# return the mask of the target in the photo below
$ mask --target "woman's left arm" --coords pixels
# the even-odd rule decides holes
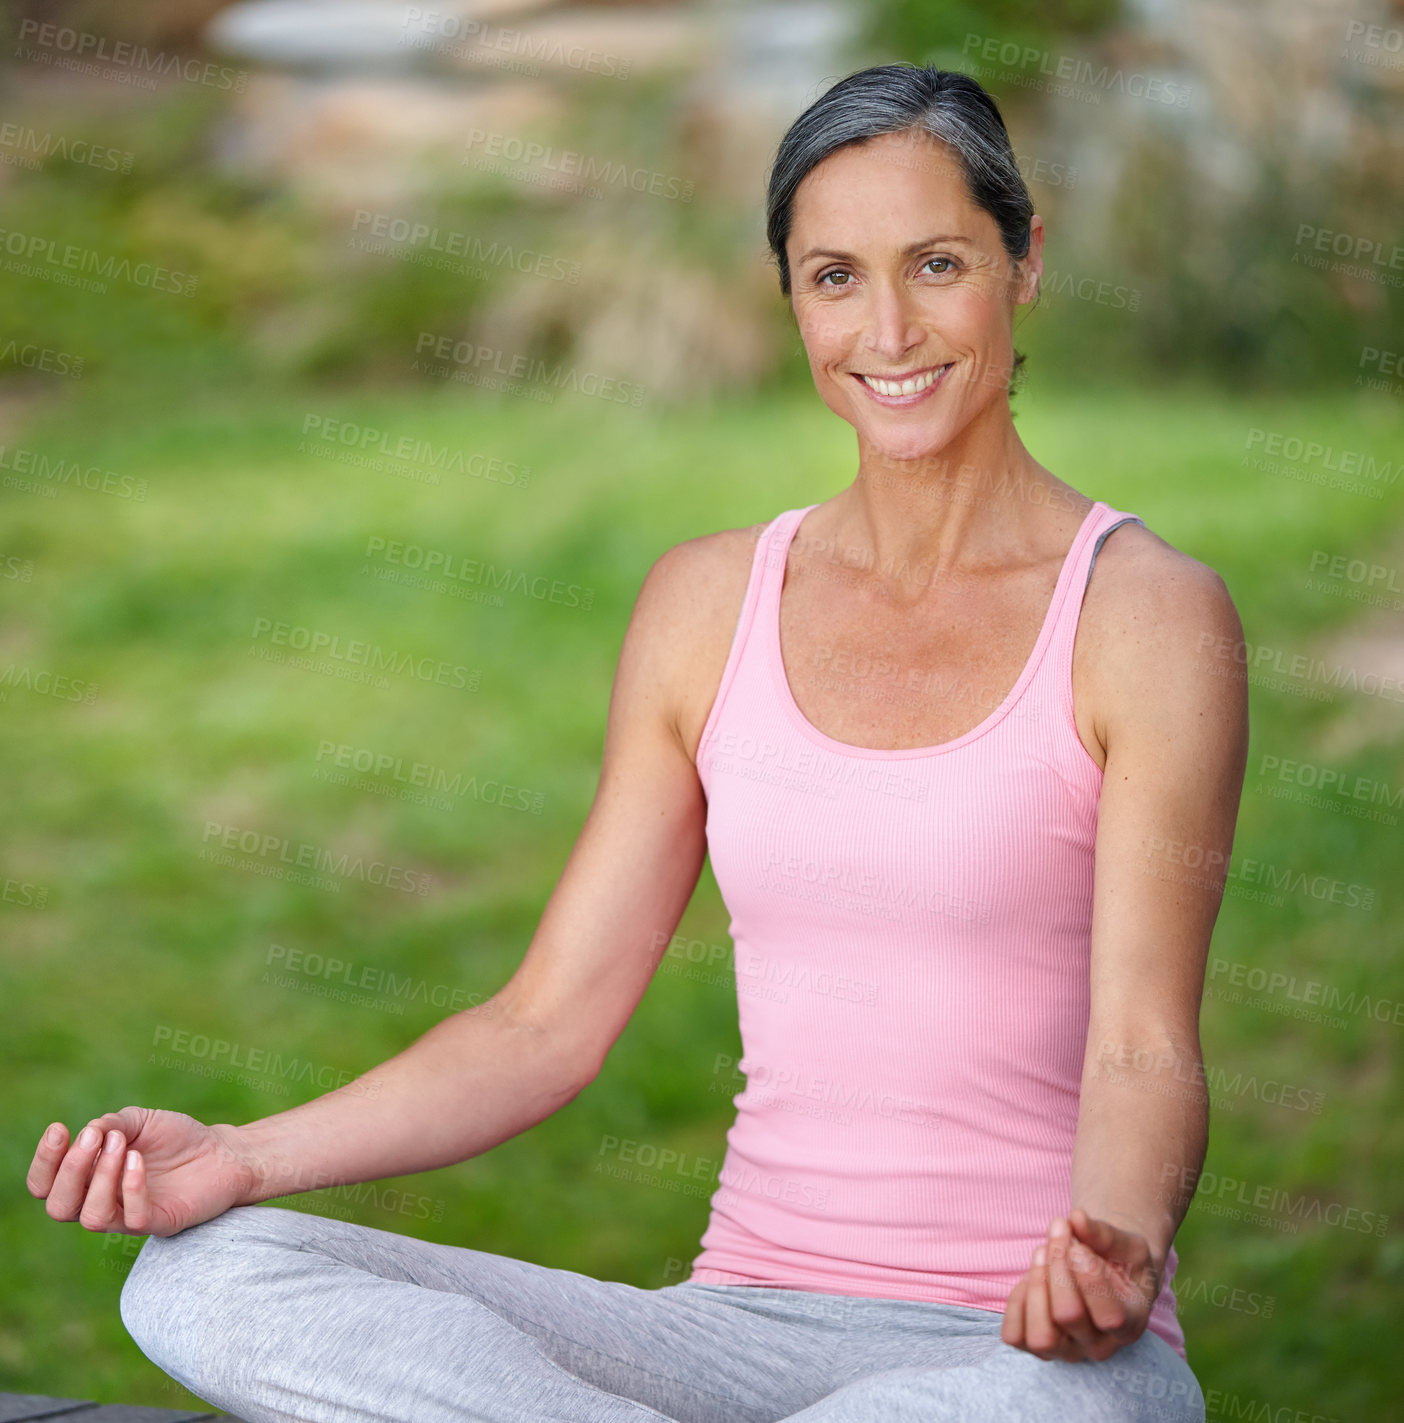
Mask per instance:
[[[1226,587],[1215,571],[1164,545],[1118,561],[1117,594],[1105,585],[1097,623],[1096,730],[1106,752],[1096,834],[1089,1021],[1070,1186],[1071,1216],[1056,1219],[1007,1304],[1002,1338],[1043,1358],[1102,1359],[1143,1333],[1176,1231],[1190,1204],[1207,1145],[1208,1104],[1199,1034],[1199,1016],[1209,944],[1224,890],[1249,745],[1243,628]]]

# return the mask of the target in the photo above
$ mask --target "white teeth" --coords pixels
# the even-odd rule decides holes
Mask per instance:
[[[873,376],[862,375],[859,377],[877,393],[890,397],[914,394],[928,387],[942,374],[947,367],[943,366],[900,382],[886,380]]]

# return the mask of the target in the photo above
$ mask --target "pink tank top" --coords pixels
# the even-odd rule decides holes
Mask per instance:
[[[761,534],[726,666],[697,751],[711,863],[731,921],[743,1054],[733,1084],[744,1080],[692,1280],[954,1304],[1001,1312],[1052,1218],[1070,1210],[1070,1175],[1087,1030],[1095,833],[1102,774],[1075,731],[1071,676],[1074,636],[1093,559],[1110,529],[1138,517],[1095,502],[1071,545],[1030,660],[1001,705],[965,734],[935,747],[873,751],[834,740],[809,723],[796,704],[780,657],[778,603],[788,549],[809,506],[780,513]],[[856,658],[832,670],[883,697],[970,697],[969,689]],[[1172,1247],[1148,1327],[1185,1357],[1171,1281],[1178,1260]]]

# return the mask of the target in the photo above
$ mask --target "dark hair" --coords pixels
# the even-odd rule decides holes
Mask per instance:
[[[785,248],[792,226],[794,196],[803,178],[822,160],[844,147],[886,134],[921,129],[953,150],[973,202],[992,217],[998,228],[1003,247],[1011,258],[1019,261],[1028,254],[1033,203],[1016,162],[1004,121],[992,96],[974,79],[962,73],[903,62],[863,68],[836,82],[792,123],[779,146],[767,180],[766,221],[768,243],[779,269],[781,291],[787,298],[791,293],[791,278]],[[1017,378],[1025,358],[1016,351],[1012,375]]]

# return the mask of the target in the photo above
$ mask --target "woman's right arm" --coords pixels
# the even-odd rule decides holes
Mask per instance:
[[[203,1124],[184,1114],[132,1106],[94,1118],[71,1146],[62,1123],[50,1126],[34,1155],[26,1183],[51,1217],[95,1230],[168,1235],[237,1206],[304,1191],[424,1171],[463,1161],[519,1134],[564,1106],[593,1080],[639,1002],[695,888],[705,856],[705,798],[679,729],[687,680],[700,539],[665,552],[645,577],[624,639],[609,705],[600,780],[589,812],[524,957],[509,982],[492,999],[438,1022],[402,1052],[354,1080],[311,1101],[241,1126]]]

